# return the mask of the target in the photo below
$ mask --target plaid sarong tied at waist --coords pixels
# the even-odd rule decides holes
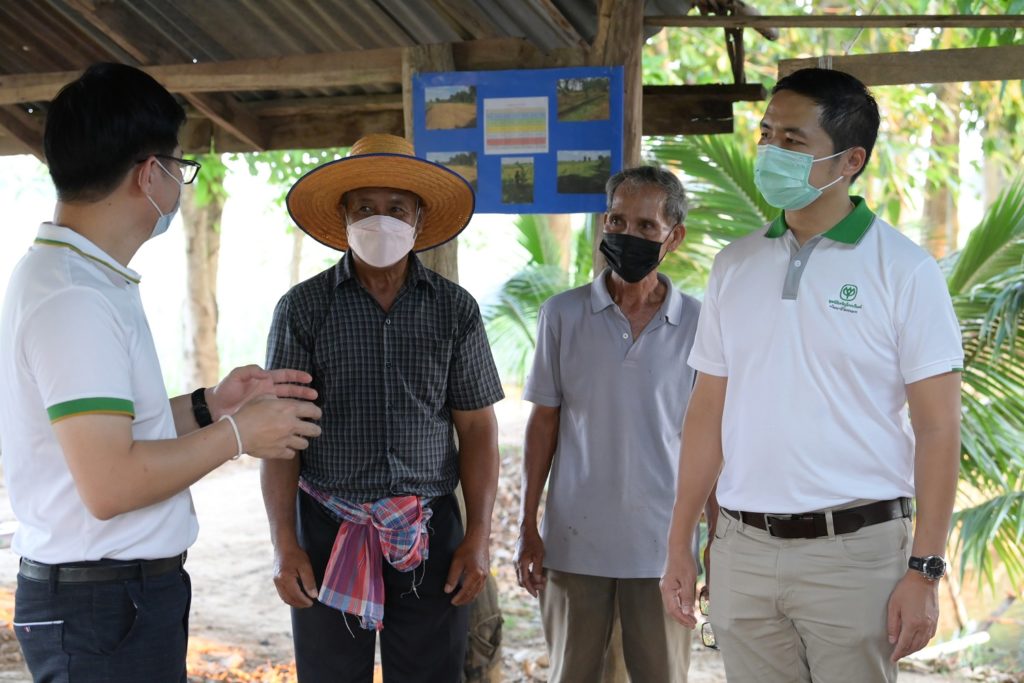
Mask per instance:
[[[298,485],[341,522],[330,556],[318,598],[322,604],[359,617],[362,628],[381,631],[384,609],[385,590],[383,579],[382,556],[398,571],[412,571],[428,558],[428,524],[432,512],[418,496],[389,497],[368,503],[354,503],[317,489],[301,478]]]

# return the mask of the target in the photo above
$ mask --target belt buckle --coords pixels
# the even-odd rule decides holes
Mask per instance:
[[[779,537],[773,532],[772,523],[773,519],[780,521],[789,521],[793,519],[794,515],[790,514],[772,514],[764,513],[765,529],[771,537]]]

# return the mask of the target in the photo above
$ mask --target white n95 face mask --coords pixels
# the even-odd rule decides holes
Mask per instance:
[[[150,236],[150,239],[166,232],[178,211],[180,207],[181,197],[183,190],[183,183],[181,179],[168,171],[159,160],[155,160],[157,164],[165,174],[178,184],[179,188],[178,198],[173,208],[167,213],[162,212],[160,208],[152,197],[147,194],[147,198],[159,215]]]
[[[415,227],[391,216],[373,215],[350,224],[346,227],[349,247],[368,265],[378,268],[385,268],[395,264],[412,250],[415,240]]]

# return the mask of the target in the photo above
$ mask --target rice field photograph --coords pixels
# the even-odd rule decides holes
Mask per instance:
[[[611,174],[611,155],[610,150],[589,151],[585,150],[557,151],[557,192],[565,194],[599,194],[604,192],[605,183]]]
[[[477,99],[475,86],[459,85],[455,86],[441,86],[425,88],[426,116],[426,129],[433,130],[473,128],[477,125]]]
[[[533,202],[534,177],[534,161],[532,157],[507,157],[501,159],[501,170],[502,203],[507,204],[529,204]]]
[[[610,79],[605,76],[595,78],[579,78],[559,79],[557,87],[558,121],[582,121],[609,120],[610,98]]]
[[[427,160],[440,164],[457,173],[467,180],[476,192],[478,179],[477,156],[476,152],[470,151],[460,151],[431,152],[427,154]]]

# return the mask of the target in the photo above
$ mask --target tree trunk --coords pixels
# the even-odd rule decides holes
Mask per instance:
[[[289,270],[290,286],[293,287],[299,283],[301,271],[301,263],[304,241],[304,232],[296,227],[292,229],[293,234],[292,251]]]
[[[570,259],[572,251],[572,245],[571,214],[551,214],[546,216],[548,229],[551,233],[555,243],[558,247],[559,251],[559,261],[558,266],[567,273],[570,271]]]
[[[458,251],[456,238],[445,244],[417,254],[423,265],[453,282],[458,282]]]
[[[218,311],[216,293],[220,240],[220,225],[225,199],[217,193],[209,193],[210,200],[202,206],[197,205],[195,191],[190,188],[183,193],[181,206],[186,237],[188,298],[185,320],[186,343],[184,352],[185,366],[185,388],[189,390],[202,386],[213,386],[219,379],[219,355],[217,345]]]
[[[941,183],[926,185],[923,214],[922,245],[938,260],[957,248],[957,239],[959,227],[954,191],[951,180],[958,177],[959,155],[959,132],[960,86],[956,83],[946,83],[933,86],[940,101],[950,114],[948,120],[933,120],[931,148],[933,154],[943,157],[951,172]]]

